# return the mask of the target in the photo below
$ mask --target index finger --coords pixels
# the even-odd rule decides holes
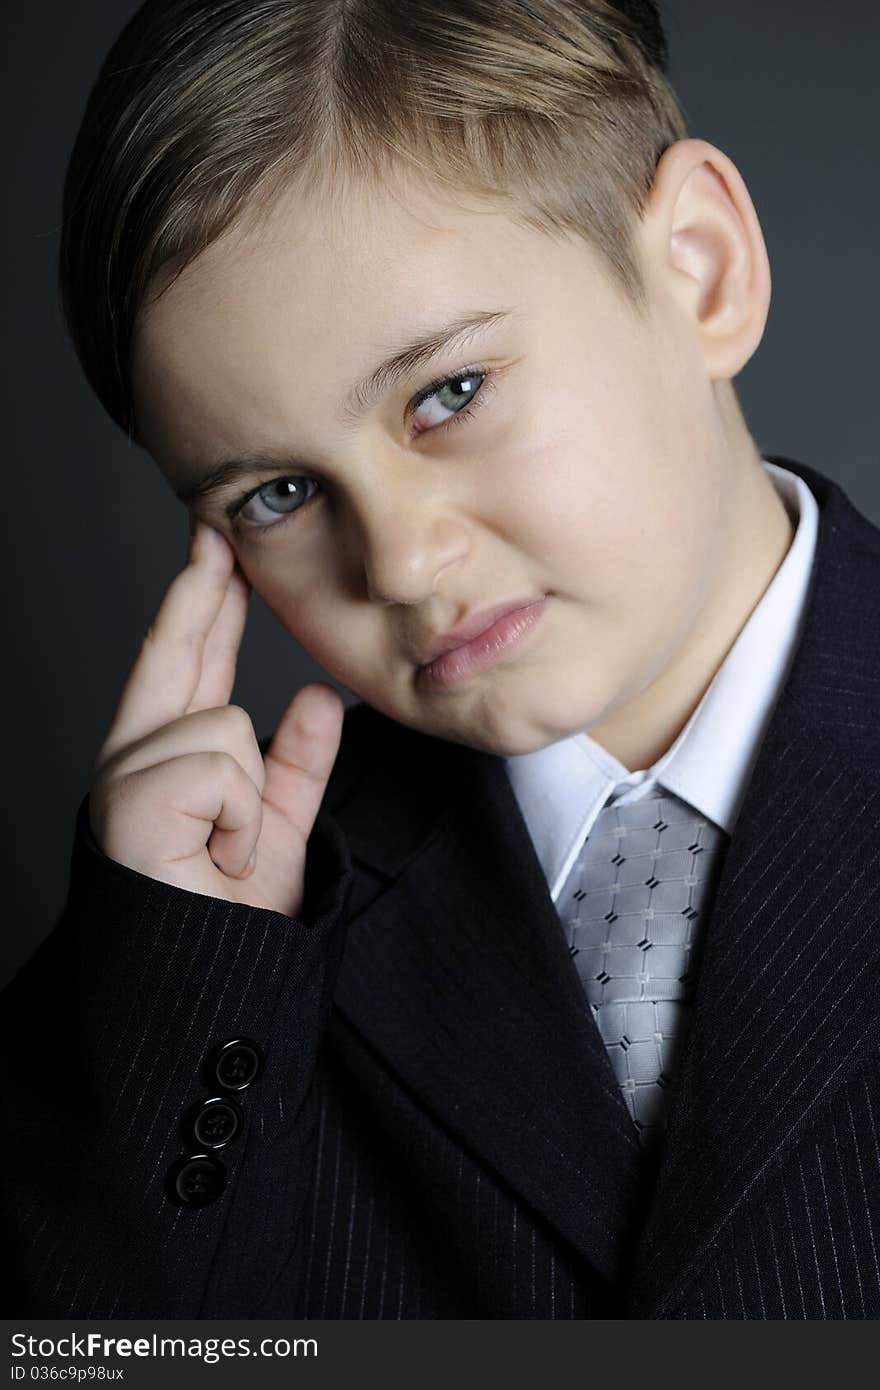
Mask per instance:
[[[220,609],[208,633],[203,650],[199,684],[187,708],[186,713],[228,705],[234,687],[238,655],[247,619],[251,585],[236,562],[230,577]]]
[[[247,594],[241,597],[241,580],[232,580],[236,572],[234,551],[222,535],[202,522],[195,521],[188,562],[170,583],[125,683],[111,726],[99,757],[102,762],[119,749],[185,715],[201,683],[207,640],[226,600],[231,581],[239,587],[239,600],[246,608]],[[239,640],[244,625],[233,622],[224,626],[227,639],[233,638],[237,626]]]

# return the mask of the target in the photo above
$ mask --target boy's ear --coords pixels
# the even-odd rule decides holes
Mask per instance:
[[[743,179],[730,159],[714,146],[702,140],[686,139],[669,146],[659,161],[645,207],[642,233],[652,275],[673,295],[695,329],[710,380],[732,379],[753,355],[762,338],[770,305],[771,277],[767,251],[757,214]]]

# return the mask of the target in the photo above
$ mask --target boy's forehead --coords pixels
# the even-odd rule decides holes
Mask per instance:
[[[430,188],[414,185],[400,190],[352,188],[331,198],[305,194],[295,187],[283,192],[268,210],[242,216],[230,230],[197,255],[160,298],[147,304],[138,329],[168,316],[212,309],[225,313],[250,297],[295,290],[300,304],[336,302],[344,296],[350,305],[384,296],[398,304],[407,293],[427,301],[450,284],[453,276],[463,283],[470,273],[493,278],[512,277],[539,258],[552,255],[553,243],[515,221],[509,210],[493,205],[461,202]],[[440,286],[424,276],[432,273],[445,276]]]

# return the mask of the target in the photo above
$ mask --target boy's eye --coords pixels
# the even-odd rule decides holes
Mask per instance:
[[[419,393],[407,406],[406,416],[414,421],[416,436],[445,428],[468,418],[487,396],[489,372],[476,367],[436,381]],[[298,511],[321,490],[321,485],[311,477],[289,476],[274,479],[245,494],[227,509],[234,530],[258,534],[274,527]]]
[[[282,477],[263,484],[256,490],[248,494],[233,506],[231,517],[234,525],[242,521],[245,527],[261,528],[262,522],[258,513],[257,517],[247,515],[247,509],[254,503],[261,503],[277,518],[281,519],[300,509],[320,487],[316,480],[306,477]]]
[[[475,368],[433,383],[419,394],[407,409],[417,420],[418,432],[431,428],[439,427],[467,413],[465,409],[477,395],[487,374]]]

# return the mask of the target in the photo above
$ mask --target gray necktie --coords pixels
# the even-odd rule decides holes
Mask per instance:
[[[657,1155],[665,1128],[668,1090],[686,1032],[702,936],[708,919],[729,836],[682,799],[660,789],[655,795],[623,804],[606,805],[599,813],[556,903],[585,993],[646,1155]]]

